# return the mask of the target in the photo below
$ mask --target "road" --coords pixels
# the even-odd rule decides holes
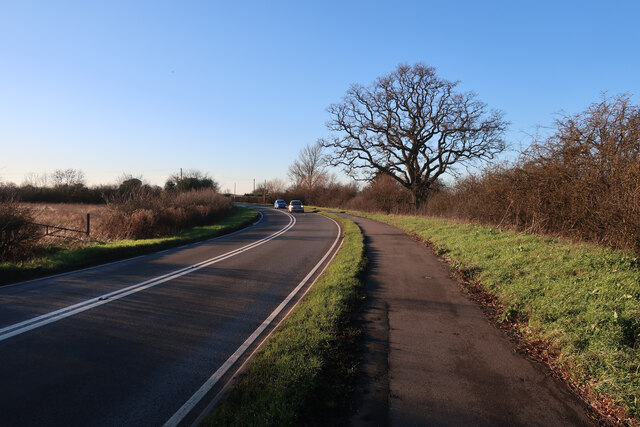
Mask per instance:
[[[261,207],[263,216],[260,222],[247,229],[224,237],[72,273],[0,288],[0,425],[103,426],[189,424],[227,381],[242,359],[225,372],[245,346],[249,354],[269,328],[252,344],[248,338],[259,334],[265,320],[276,315],[275,311],[296,288],[313,282],[310,274],[337,246],[339,231],[337,224],[325,217],[310,213],[294,215]],[[283,316],[291,304],[278,315]]]

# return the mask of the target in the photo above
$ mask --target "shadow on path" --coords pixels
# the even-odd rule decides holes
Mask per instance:
[[[358,384],[360,392],[351,422],[355,426],[376,425],[409,426],[443,425],[460,426],[576,426],[593,425],[584,406],[561,381],[551,376],[547,368],[517,353],[502,332],[491,325],[480,308],[462,292],[456,280],[452,278],[447,265],[442,262],[426,247],[396,228],[363,218],[348,217],[360,226],[365,236],[366,249],[370,262],[365,281],[367,299],[363,312],[363,360]]]

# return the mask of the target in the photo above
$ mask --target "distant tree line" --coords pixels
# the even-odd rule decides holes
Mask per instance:
[[[0,183],[0,197],[6,200],[10,198],[21,202],[42,203],[68,203],[103,204],[119,195],[142,191],[160,194],[163,188],[143,182],[142,177],[125,174],[119,179],[117,184],[105,185],[87,186],[83,171],[75,169],[58,169],[49,174],[38,175],[30,174],[26,176],[24,181],[20,186],[13,183]],[[164,191],[177,192],[206,189],[219,191],[219,184],[207,174],[197,170],[188,170],[183,175],[177,174],[171,175],[164,184]]]

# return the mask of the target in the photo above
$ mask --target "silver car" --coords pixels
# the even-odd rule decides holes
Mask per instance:
[[[299,212],[304,213],[304,207],[301,201],[299,200],[292,200],[289,205],[288,208],[289,212],[293,213],[294,212]]]

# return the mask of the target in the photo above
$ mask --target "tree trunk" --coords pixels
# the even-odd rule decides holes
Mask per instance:
[[[414,208],[414,213],[417,215],[426,202],[428,197],[428,186],[418,186],[416,185],[411,188],[412,200]]]

